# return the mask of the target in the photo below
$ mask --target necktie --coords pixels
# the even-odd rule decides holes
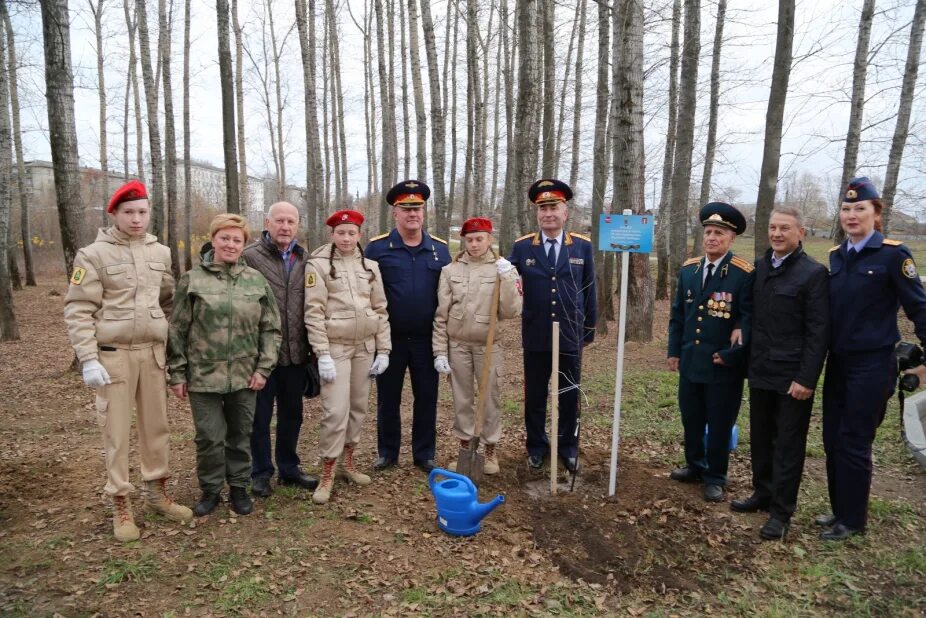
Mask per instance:
[[[713,263],[708,263],[707,268],[707,273],[704,280],[703,287],[706,288],[712,278],[713,273],[714,265]]]
[[[856,247],[851,247],[847,253],[849,259],[850,258],[851,259],[857,256],[857,252],[855,248]]]
[[[549,260],[551,264],[555,264],[556,258],[555,247],[556,249],[557,239],[547,239],[547,243],[549,243],[549,247],[547,255]]]

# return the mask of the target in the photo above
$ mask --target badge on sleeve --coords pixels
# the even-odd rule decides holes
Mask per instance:
[[[316,283],[316,277],[315,273],[311,273],[307,272],[305,275],[305,287],[308,288],[314,287]]]
[[[913,258],[907,258],[902,265],[902,272],[907,278],[916,279],[918,275],[917,274],[916,267]]]
[[[82,267],[75,267],[75,268],[70,279],[70,283],[76,285],[81,285],[84,278],[86,274],[86,270]]]

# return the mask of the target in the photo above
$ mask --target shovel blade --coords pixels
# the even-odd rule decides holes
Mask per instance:
[[[466,476],[475,484],[478,485],[482,479],[484,467],[484,456],[475,449],[476,448],[461,448],[458,455],[457,464],[457,472]]]

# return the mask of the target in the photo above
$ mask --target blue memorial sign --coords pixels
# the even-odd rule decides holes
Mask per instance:
[[[603,251],[639,253],[648,253],[652,251],[653,237],[653,215],[644,215],[601,214],[598,243],[598,249]]]

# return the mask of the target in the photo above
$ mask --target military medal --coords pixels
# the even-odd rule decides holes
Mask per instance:
[[[729,312],[725,312],[723,315],[725,319],[730,319],[731,316]]]

